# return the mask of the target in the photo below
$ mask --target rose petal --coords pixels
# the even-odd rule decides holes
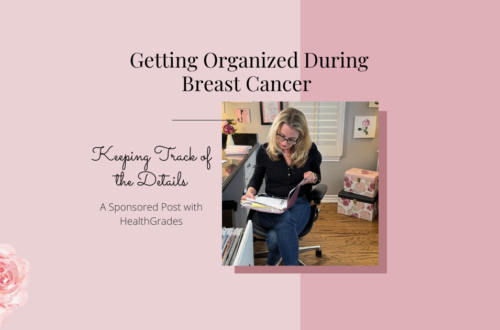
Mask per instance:
[[[0,296],[0,304],[7,304],[11,302],[12,300],[12,298],[8,296]]]
[[[5,317],[11,314],[14,309],[25,304],[28,298],[26,288],[30,279],[26,274],[30,267],[27,261],[17,256],[13,247],[7,244],[0,244],[0,325],[5,322]]]
[[[8,244],[0,244],[0,254],[11,254],[15,255],[16,253],[15,248]],[[5,250],[6,253],[4,253]],[[2,251],[3,249],[4,251]]]

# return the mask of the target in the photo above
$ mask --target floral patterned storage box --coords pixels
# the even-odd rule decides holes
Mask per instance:
[[[346,192],[343,189],[338,195],[338,206],[337,213],[372,221],[378,212],[378,196],[371,198],[357,195],[352,193]]]
[[[344,187],[344,191],[353,193],[359,195],[365,196],[373,198],[378,194],[378,181],[379,174],[377,172],[355,168],[353,168],[345,172]]]

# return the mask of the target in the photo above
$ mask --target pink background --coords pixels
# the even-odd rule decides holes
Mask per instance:
[[[499,68],[488,61],[500,55],[496,44],[498,25],[494,12],[499,12],[491,2],[480,1],[470,5],[448,1],[422,1],[411,3],[394,1],[372,2],[339,2],[303,1],[301,7],[301,51],[319,54],[337,54],[344,50],[346,55],[369,56],[369,70],[363,73],[344,69],[325,70],[307,69],[301,71],[301,77],[313,80],[317,88],[301,95],[301,100],[308,101],[329,98],[353,101],[380,100],[380,110],[387,112],[387,271],[383,274],[301,274],[301,329],[499,329],[499,322],[494,313],[498,308],[499,276],[497,236],[500,228],[500,215],[492,208],[498,197],[495,180],[489,176],[499,162],[497,125],[499,121],[497,93]]]
[[[203,328],[214,325],[222,329],[284,328],[289,329],[346,329],[497,328],[498,266],[498,214],[494,213],[497,194],[493,172],[498,161],[498,99],[497,66],[492,62],[500,55],[496,41],[497,22],[492,2],[474,2],[474,6],[448,1],[418,1],[413,5],[396,1],[340,3],[307,1],[197,2],[186,3],[91,1],[79,5],[53,1],[0,4],[2,40],[0,88],[1,130],[1,203],[0,242],[14,245],[19,256],[30,261],[29,301],[7,318],[2,330],[47,327],[54,329],[126,329]],[[220,198],[220,122],[172,123],[175,118],[220,118],[221,101],[279,100],[381,101],[381,110],[387,112],[387,271],[368,274],[306,274],[302,275],[234,274],[234,268],[219,266]],[[133,69],[128,62],[135,51],[150,55],[172,52],[176,55],[201,56],[211,51],[221,56],[290,55],[295,51],[335,57],[343,50],[346,55],[369,56],[367,73],[350,69],[242,70],[234,73],[201,67],[194,74],[182,69]],[[190,184],[186,187],[115,187],[111,175],[120,172],[120,163],[91,161],[93,146],[112,146],[115,153],[153,154],[155,145],[176,146],[178,150],[202,155],[208,145],[212,147],[212,170],[207,171],[202,162],[181,164],[152,160],[150,171],[174,175],[179,169]],[[118,215],[98,211],[101,203],[157,203],[203,203],[203,213],[182,213],[183,227],[120,227]],[[312,91],[305,93],[181,93],[183,75],[199,79],[229,79],[257,75],[263,79],[312,79]],[[130,163],[126,173],[131,176],[140,171],[141,164]]]

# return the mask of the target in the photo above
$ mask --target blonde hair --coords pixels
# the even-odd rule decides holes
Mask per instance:
[[[309,133],[306,117],[302,112],[294,108],[287,108],[279,113],[275,119],[270,129],[268,138],[269,142],[266,151],[271,160],[278,161],[281,150],[279,147],[277,139],[277,133],[281,131],[283,124],[288,124],[293,129],[299,132],[298,142],[293,146],[291,148],[292,152],[292,160],[291,167],[295,166],[299,168],[303,167],[307,161],[309,150],[312,146],[312,142]]]

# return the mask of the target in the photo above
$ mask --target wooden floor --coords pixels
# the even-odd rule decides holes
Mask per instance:
[[[322,257],[318,258],[313,250],[300,254],[299,259],[304,262],[307,266],[328,265],[378,265],[378,215],[373,221],[369,221],[338,214],[336,203],[324,203],[320,205],[320,213],[319,217],[310,233],[298,242],[301,247],[320,245],[322,249]],[[254,242],[254,252],[267,251],[265,242]],[[266,258],[255,259],[255,265],[265,265]]]

